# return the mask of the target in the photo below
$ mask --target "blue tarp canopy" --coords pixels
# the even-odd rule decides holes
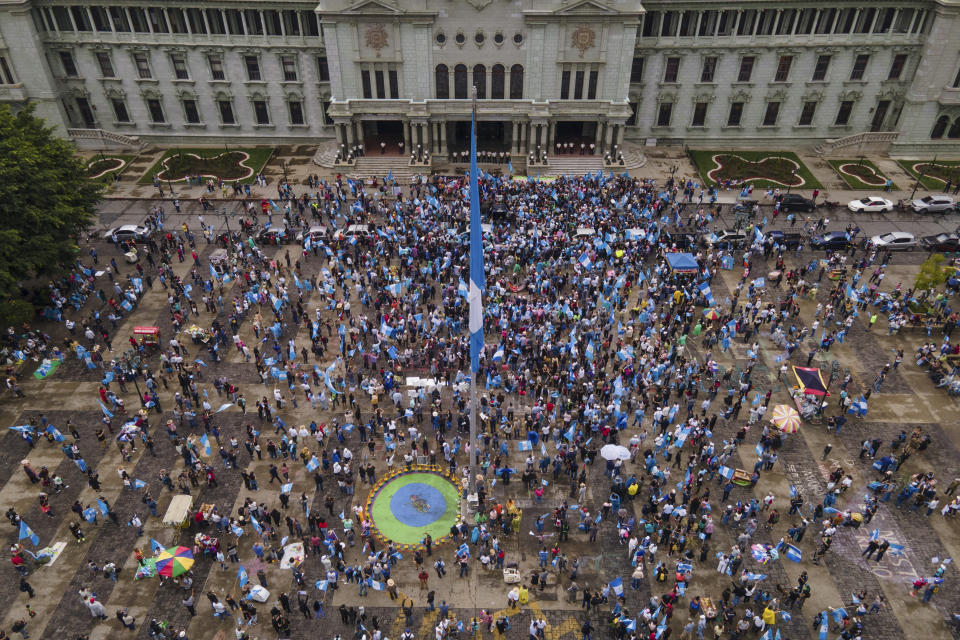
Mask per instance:
[[[670,267],[674,272],[685,273],[695,273],[699,271],[699,266],[693,254],[687,253],[669,253],[666,257]]]

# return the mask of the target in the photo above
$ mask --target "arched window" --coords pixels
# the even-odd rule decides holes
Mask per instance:
[[[521,64],[511,66],[510,89],[510,99],[522,99],[523,93],[523,77],[524,71]]]
[[[435,75],[436,87],[436,97],[439,99],[449,99],[449,73],[446,65],[441,64],[436,67]]]
[[[492,67],[491,92],[491,99],[504,99],[505,91],[505,69],[503,65],[497,64]]]
[[[960,138],[960,117],[958,117],[953,123],[947,133],[947,138],[953,139]]]
[[[949,123],[949,119],[947,115],[942,115],[936,122],[932,132],[931,133],[931,139],[937,139],[942,138],[944,134]]]
[[[473,82],[477,90],[477,99],[486,99],[486,69],[484,65],[479,64],[474,66],[473,71]]]
[[[467,77],[467,65],[459,64],[454,67],[454,99],[465,99],[468,97],[467,92],[467,86],[468,82]]]

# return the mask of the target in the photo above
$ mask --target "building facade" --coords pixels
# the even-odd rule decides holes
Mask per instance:
[[[0,102],[37,104],[38,113],[71,137],[82,138],[94,131],[164,144],[267,143],[310,143],[335,138],[339,144],[408,153],[420,148],[440,159],[465,151],[475,86],[481,148],[524,157],[539,147],[548,153],[582,144],[600,154],[626,139],[691,144],[763,144],[774,138],[801,146],[863,132],[898,132],[893,151],[960,153],[960,0],[840,1],[829,6],[810,0],[699,0],[365,0],[184,2],[175,7],[147,1],[0,0]]]

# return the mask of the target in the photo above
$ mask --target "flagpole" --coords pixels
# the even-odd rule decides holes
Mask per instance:
[[[474,245],[474,220],[479,217],[479,212],[472,211],[474,204],[480,198],[473,193],[479,186],[476,174],[477,170],[476,155],[476,111],[477,89],[473,85],[472,90],[472,118],[470,151],[471,149],[469,183],[471,210],[471,258],[470,285],[480,284],[483,274],[475,274],[472,269],[477,262],[474,258],[473,253],[476,249]],[[474,362],[475,358],[471,357],[469,434],[470,440],[470,466],[469,493],[475,497],[477,493],[476,478],[478,470],[478,432],[477,427],[478,411],[477,372]],[[471,350],[475,349],[472,343]],[[470,327],[471,334],[474,329]]]

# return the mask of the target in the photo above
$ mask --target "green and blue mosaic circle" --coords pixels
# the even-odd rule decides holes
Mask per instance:
[[[458,523],[460,512],[461,489],[458,482],[437,468],[419,467],[411,470],[398,471],[381,479],[370,494],[367,504],[367,512],[375,530],[381,539],[406,547],[419,547],[426,534],[430,534],[436,543],[443,542],[449,535],[450,527]]]

